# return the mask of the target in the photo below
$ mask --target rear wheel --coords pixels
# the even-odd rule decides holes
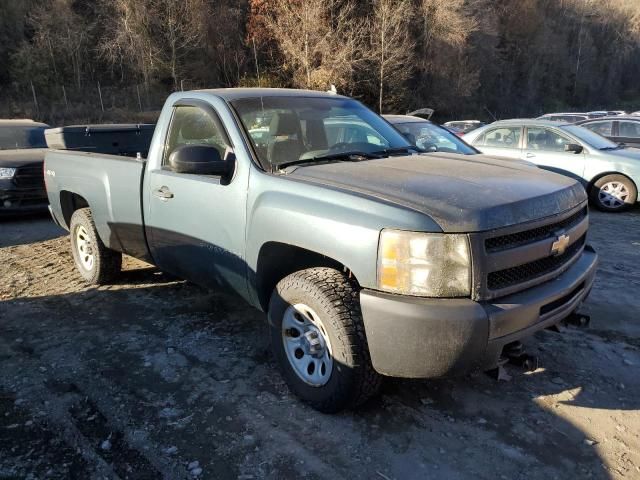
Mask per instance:
[[[279,282],[271,297],[269,308],[269,321],[272,347],[275,357],[292,392],[314,408],[325,413],[331,413],[363,403],[378,391],[382,377],[372,368],[359,304],[357,287],[340,272],[329,268],[312,268],[291,274]]]
[[[101,284],[108,283],[117,277],[121,270],[122,254],[106,247],[103,243],[98,234],[89,208],[84,208],[75,211],[71,217],[70,230],[72,253],[77,270],[86,281],[93,284]]]
[[[590,193],[591,199],[595,207],[603,211],[610,212],[621,212],[633,206],[637,200],[637,190],[635,184],[626,176],[619,174],[613,174],[604,176],[596,181],[593,186]]]

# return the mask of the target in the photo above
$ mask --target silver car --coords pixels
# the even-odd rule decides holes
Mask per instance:
[[[524,119],[516,119],[496,122],[466,134],[464,140],[486,154],[520,159],[532,162],[543,168],[572,177],[581,181],[589,194],[594,206],[604,211],[615,212],[622,211],[634,205],[638,199],[637,185],[640,180],[640,150],[619,145],[590,130],[575,125],[544,120]]]

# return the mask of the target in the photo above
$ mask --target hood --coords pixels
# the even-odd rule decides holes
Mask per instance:
[[[18,167],[27,165],[33,163],[43,162],[46,153],[48,149],[44,148],[35,148],[33,149],[22,149],[0,150],[0,167]]]
[[[445,232],[469,232],[490,230],[539,219],[566,211],[587,200],[584,188],[575,180],[507,159],[496,159],[479,155],[464,155],[432,153],[354,162],[340,162],[318,165],[298,166],[289,175],[293,178],[352,191],[387,201],[424,213],[436,221]]]
[[[609,155],[620,159],[625,159],[633,161],[640,161],[640,149],[636,148],[628,147],[615,150],[599,150],[598,152],[601,154],[609,156]]]

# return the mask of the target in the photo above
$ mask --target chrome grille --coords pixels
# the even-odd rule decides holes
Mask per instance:
[[[488,253],[501,251],[529,244],[553,236],[556,231],[569,229],[578,224],[588,215],[588,208],[584,207],[573,215],[559,222],[516,233],[489,238],[485,240],[485,247]]]
[[[586,235],[584,235],[573,243],[563,254],[555,256],[550,256],[521,265],[493,272],[488,275],[487,285],[490,290],[499,290],[530,281],[552,272],[561,267],[570,260],[583,248],[586,239]]]

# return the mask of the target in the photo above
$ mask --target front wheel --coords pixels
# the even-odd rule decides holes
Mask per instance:
[[[382,378],[372,367],[359,304],[358,291],[355,285],[340,272],[329,268],[312,268],[293,273],[279,282],[271,297],[269,308],[269,323],[272,347],[276,359],[290,388],[297,396],[317,410],[327,413],[332,413],[361,404],[377,392]]]
[[[102,284],[110,282],[121,272],[122,254],[106,247],[100,238],[97,231],[89,208],[83,208],[75,211],[71,217],[70,230],[72,253],[77,270],[86,281],[92,284]]]
[[[628,177],[618,174],[607,175],[597,180],[592,187],[590,194],[594,206],[600,210],[608,212],[621,212],[633,206],[637,200],[637,189],[634,183]]]

